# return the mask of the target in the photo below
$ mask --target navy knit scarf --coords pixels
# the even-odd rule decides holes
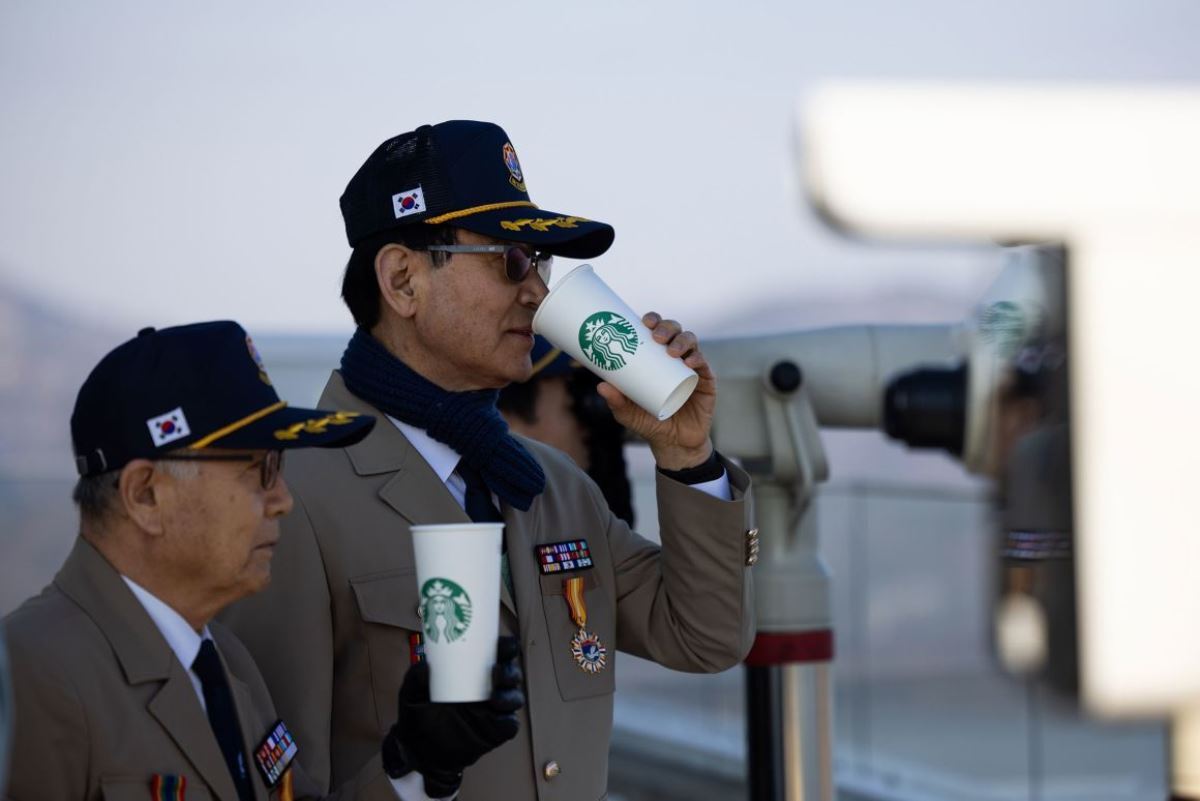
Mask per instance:
[[[428,435],[454,449],[468,465],[479,472],[488,486],[501,500],[522,511],[528,510],[534,498],[545,490],[545,475],[537,460],[508,432],[508,427],[496,408],[497,390],[481,390],[458,392],[446,391],[418,374],[393,355],[364,329],[358,328],[342,356],[341,372],[347,388],[355,395],[403,422],[425,430]]]

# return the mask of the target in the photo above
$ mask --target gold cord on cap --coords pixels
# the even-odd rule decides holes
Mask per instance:
[[[212,433],[190,445],[187,449],[194,450],[203,449],[211,443],[264,417],[286,406],[286,401],[280,401],[253,413]]]
[[[489,211],[507,208],[526,207],[537,209],[534,203],[527,201],[509,201],[482,205],[447,213],[424,220],[425,224],[438,224],[459,218]]]

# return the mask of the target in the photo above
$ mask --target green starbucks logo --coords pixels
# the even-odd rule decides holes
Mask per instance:
[[[634,327],[624,316],[611,312],[597,312],[586,319],[579,332],[579,342],[582,350],[589,360],[602,369],[612,371],[622,369],[639,346],[640,340]]]
[[[979,319],[979,332],[984,341],[995,346],[1002,355],[1011,356],[1026,336],[1027,321],[1020,307],[1015,303],[1008,301],[999,301],[982,310]]]
[[[466,632],[470,625],[472,614],[472,605],[467,593],[456,583],[448,579],[432,578],[424,583],[421,592],[421,614],[425,636],[434,643],[446,642],[451,643],[460,639]]]

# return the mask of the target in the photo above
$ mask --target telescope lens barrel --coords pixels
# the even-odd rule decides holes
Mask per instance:
[[[967,368],[965,363],[956,368],[922,368],[900,375],[891,381],[885,393],[883,418],[885,432],[891,437],[904,442],[911,447],[942,448],[958,458],[962,456],[964,444],[966,419]]]

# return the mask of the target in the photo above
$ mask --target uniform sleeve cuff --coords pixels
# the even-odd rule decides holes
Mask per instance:
[[[676,471],[658,467],[658,472],[670,479],[689,485],[697,485],[715,481],[725,475],[725,469],[715,448],[707,461],[697,466]]]

